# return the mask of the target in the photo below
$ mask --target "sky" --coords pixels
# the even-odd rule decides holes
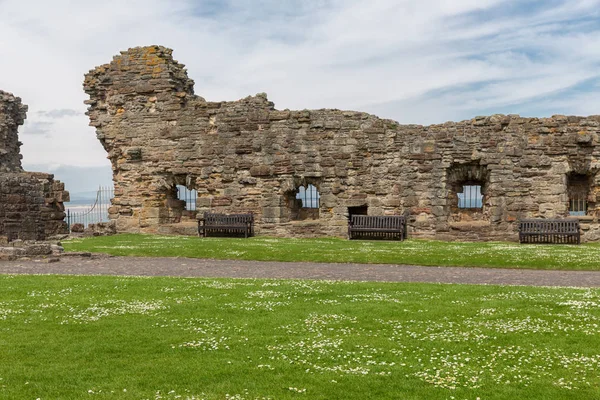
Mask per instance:
[[[600,0],[151,0],[0,0],[0,88],[21,97],[29,107],[28,119],[20,131],[24,167],[29,170],[55,171],[72,192],[110,182],[110,167],[104,152],[87,120],[82,85],[85,72],[111,60],[113,55],[131,47],[158,44],[174,49],[174,58],[187,66],[189,76],[196,81],[195,93],[211,101],[234,100],[265,91],[278,109],[333,108],[365,111],[403,123],[432,124],[498,113],[540,117],[556,114],[583,115],[600,114]],[[85,182],[76,183],[72,176],[95,170]]]

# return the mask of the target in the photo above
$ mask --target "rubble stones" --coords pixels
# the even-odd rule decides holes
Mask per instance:
[[[112,164],[116,196],[109,211],[118,232],[162,232],[170,226],[182,223],[182,211],[173,195],[175,184],[198,190],[198,218],[205,211],[231,213],[252,212],[256,216],[256,233],[280,236],[345,236],[349,207],[367,207],[369,215],[408,215],[409,235],[419,237],[476,240],[516,240],[517,221],[522,218],[568,217],[568,176],[575,174],[589,177],[589,207],[584,240],[600,240],[598,218],[600,203],[600,116],[578,117],[527,118],[516,115],[496,115],[430,126],[404,125],[361,112],[328,109],[295,111],[277,110],[264,93],[229,102],[209,102],[195,95],[184,66],[173,59],[172,50],[159,46],[131,48],[114,57],[112,61],[89,72],[85,78],[84,89],[88,96],[90,121]],[[317,186],[322,198],[317,218],[309,221],[294,221],[295,190],[309,184]],[[482,184],[485,193],[483,209],[475,211],[458,209],[457,193],[464,184]]]
[[[6,260],[29,259],[33,258],[54,259],[63,254],[64,249],[60,244],[60,242],[37,241],[22,240],[18,239],[8,243],[0,243],[0,260]]]
[[[83,233],[85,228],[85,226],[81,223],[75,223],[71,225],[71,232],[74,233]]]
[[[112,222],[102,222],[91,224],[89,224],[87,228],[83,231],[84,236],[107,236],[116,234],[116,225],[113,220]]]

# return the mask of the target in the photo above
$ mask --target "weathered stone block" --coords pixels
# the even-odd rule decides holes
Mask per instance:
[[[133,149],[128,149],[126,153],[129,160],[132,161],[141,161],[142,159],[142,150],[139,148],[131,148]]]
[[[272,175],[272,168],[266,165],[261,165],[259,166],[254,166],[250,168],[250,174],[255,177],[260,177]]]
[[[230,206],[232,203],[232,198],[227,196],[215,196],[212,200],[211,206],[216,207],[221,207]]]

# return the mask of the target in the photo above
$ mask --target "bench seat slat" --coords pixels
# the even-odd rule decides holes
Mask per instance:
[[[355,232],[402,232],[402,228],[356,228],[352,227],[351,230]]]

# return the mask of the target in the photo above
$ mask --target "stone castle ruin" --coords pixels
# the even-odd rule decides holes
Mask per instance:
[[[0,246],[17,239],[31,241],[40,241],[55,235],[68,233],[67,225],[64,221],[65,216],[63,202],[69,200],[69,194],[64,189],[64,184],[54,180],[52,174],[33,172],[24,172],[21,165],[20,145],[18,138],[18,127],[23,124],[26,117],[27,107],[21,103],[21,99],[0,90]]]
[[[572,217],[581,219],[584,240],[600,240],[598,218],[600,207],[599,144],[600,116],[578,117],[526,118],[514,115],[496,115],[430,126],[404,125],[361,112],[334,110],[277,110],[264,93],[231,102],[209,102],[195,94],[183,65],[173,59],[172,50],[158,46],[132,48],[86,74],[84,88],[89,97],[89,119],[112,164],[116,194],[109,214],[120,232],[191,232],[204,211],[229,213],[254,212],[258,234],[282,236],[344,236],[350,214],[407,215],[410,237],[479,240],[517,240],[517,221],[522,218]],[[185,210],[185,201],[178,199],[177,184],[197,192],[197,211]]]

